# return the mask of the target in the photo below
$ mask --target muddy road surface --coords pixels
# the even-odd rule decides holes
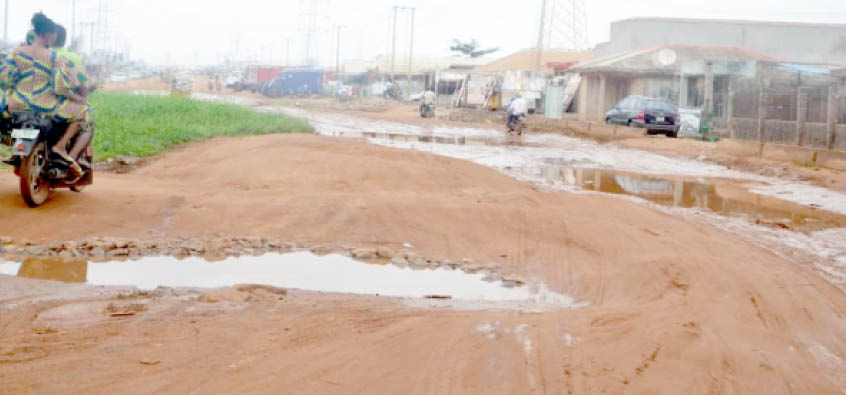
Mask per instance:
[[[0,382],[4,393],[506,393],[841,393],[846,390],[846,296],[837,280],[841,223],[838,195],[787,180],[761,179],[720,169],[581,141],[546,141],[543,135],[512,143],[472,130],[423,130],[424,139],[340,136],[344,133],[401,133],[371,124],[314,115],[323,136],[268,136],[219,140],[187,145],[126,174],[100,173],[94,186],[82,194],[57,192],[44,208],[25,209],[12,174],[0,172],[0,236],[11,238],[0,273],[69,280],[61,283],[0,274]],[[223,238],[274,240],[318,252],[340,246],[383,272],[429,271],[431,276],[457,271],[505,290],[526,287],[561,296],[559,304],[472,305],[450,298],[450,287],[406,295],[378,288],[308,287],[266,281],[279,288],[215,283],[249,261],[224,259],[194,283],[168,281],[205,270],[198,259],[103,263],[86,255],[57,262],[18,260],[30,248],[67,242],[79,256],[81,243],[100,238],[121,239],[125,245],[150,239],[164,243],[201,242]],[[696,201],[691,183],[740,187],[741,192],[720,194],[730,208],[747,201],[749,190],[770,200],[761,219],[747,212],[713,210],[714,204],[674,204],[680,183],[680,201]],[[410,268],[420,255],[442,266]],[[607,176],[584,172],[597,168],[626,172]],[[433,138],[464,138],[465,144],[441,144]],[[104,274],[132,277],[137,281],[109,282]],[[369,271],[348,273],[337,269],[336,277],[370,276]],[[657,159],[684,171],[664,172]],[[800,214],[784,220],[774,210]],[[646,196],[671,194],[666,203]],[[246,275],[230,281],[262,282]],[[137,269],[146,262],[159,269]]]

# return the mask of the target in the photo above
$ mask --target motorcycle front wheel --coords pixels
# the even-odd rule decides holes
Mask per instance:
[[[45,166],[47,162],[47,154],[45,146],[43,142],[36,144],[28,156],[22,159],[20,169],[20,188],[22,197],[29,207],[38,207],[45,202],[49,196],[50,190],[49,185],[42,175]]]

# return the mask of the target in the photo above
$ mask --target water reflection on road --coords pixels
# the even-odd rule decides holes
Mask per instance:
[[[53,258],[29,258],[21,262],[0,262],[0,274],[46,280],[107,286],[132,286],[144,290],[152,290],[161,287],[196,288],[214,288],[229,287],[241,284],[254,284],[310,291],[425,299],[434,299],[494,303],[486,307],[520,308],[538,306],[549,308],[573,308],[584,306],[569,296],[551,291],[543,284],[515,285],[481,272],[472,273],[446,268],[418,270],[386,264],[365,263],[342,255],[319,256],[308,252],[236,257],[217,262],[209,262],[199,258],[178,259],[169,257],[150,257],[135,261],[96,263],[80,260]]]

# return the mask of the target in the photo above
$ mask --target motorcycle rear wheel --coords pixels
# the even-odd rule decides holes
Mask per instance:
[[[48,199],[50,191],[49,185],[46,180],[42,177],[42,172],[47,162],[47,155],[44,143],[40,142],[34,146],[30,154],[26,157],[22,159],[20,169],[20,188],[22,197],[29,207],[38,207]]]

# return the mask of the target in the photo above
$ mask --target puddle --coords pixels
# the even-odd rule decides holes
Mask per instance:
[[[703,209],[727,216],[741,217],[757,224],[807,232],[846,227],[846,216],[812,208],[780,199],[753,193],[742,187],[731,183],[714,183],[657,177],[648,175],[608,170],[550,166],[541,168],[507,169],[516,171],[531,172],[534,177],[543,178],[546,182],[574,186],[584,190],[619,195],[634,196],[661,205],[670,207]]]
[[[456,145],[468,145],[495,146],[502,145],[502,141],[493,138],[456,136],[418,135],[410,134],[388,133],[369,132],[349,131],[343,132],[335,131],[337,132],[326,133],[327,136],[352,138],[374,139],[378,141],[409,142]]]
[[[488,280],[485,273],[470,273],[444,268],[433,270],[416,270],[388,265],[363,263],[341,255],[318,256],[307,252],[286,254],[270,254],[258,257],[240,257],[218,262],[210,262],[197,258],[180,260],[166,257],[147,258],[136,261],[100,263],[31,258],[21,262],[0,263],[0,274],[58,281],[85,283],[102,286],[133,286],[143,290],[151,290],[161,287],[190,288],[218,288],[244,284],[252,284],[319,292],[472,302],[512,302],[541,305],[560,308],[580,307],[570,296],[549,291],[544,285],[510,286],[500,280]]]

